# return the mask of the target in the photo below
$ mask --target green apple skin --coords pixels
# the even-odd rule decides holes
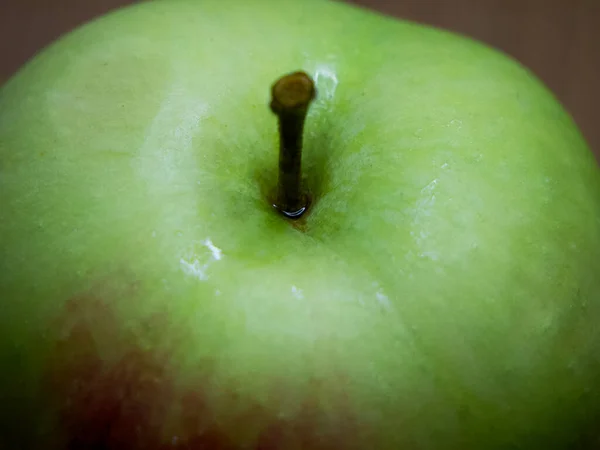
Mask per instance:
[[[0,249],[2,449],[137,450],[180,449],[571,449],[592,446],[600,410],[600,173],[591,153],[568,114],[531,74],[503,55],[464,38],[335,3],[315,1],[176,1],[146,3],[114,13],[66,36],[27,65],[0,92]],[[268,108],[270,83],[296,69],[313,75],[319,92],[305,125],[304,180],[314,199],[309,214],[296,224],[281,218],[270,204],[277,178],[277,121]]]

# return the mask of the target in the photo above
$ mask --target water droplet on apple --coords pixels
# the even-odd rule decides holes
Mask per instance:
[[[306,210],[306,207],[301,207],[299,210],[295,211],[285,211],[281,209],[277,208],[277,205],[272,205],[276,208],[284,215],[289,218],[294,219],[298,218],[302,216]]]

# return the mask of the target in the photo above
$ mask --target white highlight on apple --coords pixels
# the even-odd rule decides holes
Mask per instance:
[[[385,293],[383,289],[379,284],[378,282],[373,282],[372,285],[376,290],[375,295],[376,299],[380,306],[384,308],[386,310],[390,310],[392,306],[388,296]]]
[[[144,141],[139,151],[139,168],[148,179],[151,187],[162,190],[172,185],[180,174],[179,167],[186,166],[194,155],[189,151],[192,145],[193,138],[199,130],[200,122],[207,113],[208,107],[201,99],[189,97],[185,88],[175,83],[161,103],[160,107],[152,122],[146,131]]]
[[[213,262],[221,260],[223,257],[223,251],[215,245],[209,237],[202,242],[202,246],[206,248],[210,253],[207,260],[206,255],[200,255],[193,251],[192,256],[186,259],[185,257],[180,258],[180,266],[185,273],[198,279],[201,281],[207,281],[209,277],[207,272],[210,266]]]
[[[208,268],[208,264],[201,264],[199,260],[196,259],[192,261],[188,261],[181,257],[180,262],[183,271],[187,274],[195,277],[202,281],[208,280],[208,275],[205,273]]]
[[[201,129],[202,120],[208,113],[209,108],[202,98],[192,97],[182,81],[174,80],[171,87],[162,100],[159,108],[152,121],[145,131],[144,139],[137,152],[134,167],[140,177],[144,179],[148,197],[164,198],[171,196],[183,199],[189,199],[188,207],[180,202],[165,202],[158,205],[155,214],[158,222],[167,223],[171,229],[183,228],[182,224],[188,223],[189,211],[193,208],[192,197],[185,197],[180,194],[190,188],[187,179],[200,179],[203,175],[196,165],[197,152],[192,151],[194,138]]]
[[[433,261],[437,261],[438,259],[438,255],[436,252],[430,251],[425,251],[427,252],[423,252],[419,253],[419,256],[423,258],[427,258],[432,260]]]
[[[387,295],[386,296],[382,290],[383,289],[381,289],[376,292],[376,297],[381,306],[388,310],[391,308],[391,303]]]
[[[415,243],[422,251],[417,253],[419,258],[425,258],[436,262],[439,258],[439,253],[433,249],[428,247],[428,241],[430,237],[430,233],[427,229],[428,216],[431,216],[431,211],[435,204],[436,200],[436,196],[435,191],[438,185],[439,181],[437,177],[420,190],[421,197],[417,200],[415,207],[412,211],[413,212],[412,231],[410,231],[410,235],[413,239]],[[406,255],[407,259],[412,258],[414,254],[411,253]]]
[[[292,285],[291,290],[292,296],[297,299],[302,299],[304,298],[303,294],[302,289],[297,288],[296,286]]]
[[[211,240],[208,238],[204,241],[204,245],[212,252],[212,257],[216,260],[221,260],[222,258],[222,250],[214,245]]]
[[[319,97],[330,101],[334,96],[339,82],[333,66],[328,64],[319,64],[315,70],[314,79],[318,94]]]

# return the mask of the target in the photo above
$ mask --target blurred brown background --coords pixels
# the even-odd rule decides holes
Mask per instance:
[[[435,25],[462,33],[480,39],[514,56],[541,77],[572,113],[599,158],[600,154],[600,123],[598,110],[600,106],[600,0],[347,0],[353,3],[360,4],[397,16]],[[83,22],[116,7],[135,2],[132,0],[0,0],[0,84],[4,81],[38,50],[63,33]]]

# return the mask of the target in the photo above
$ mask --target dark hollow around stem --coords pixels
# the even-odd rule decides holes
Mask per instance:
[[[312,101],[316,96],[316,91],[313,80],[304,72],[295,72],[282,77],[273,84],[272,91],[271,110],[278,116],[280,145],[279,154],[279,173],[277,195],[275,206],[281,213],[290,218],[298,218],[307,210],[309,202],[308,196],[302,189],[301,161],[304,125],[309,106]]]

